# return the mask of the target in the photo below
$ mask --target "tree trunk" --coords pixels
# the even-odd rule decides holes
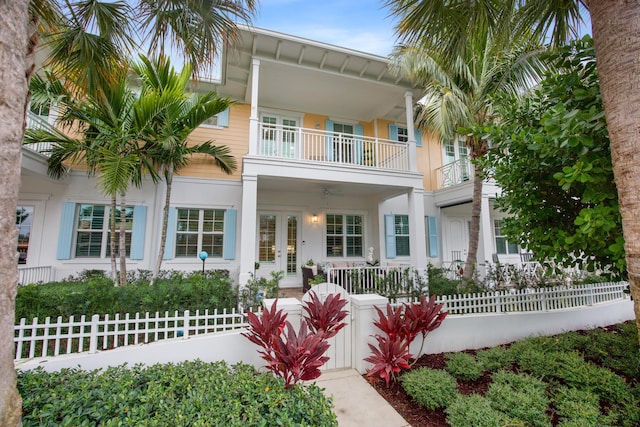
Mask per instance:
[[[614,176],[618,191],[630,288],[634,303],[635,316],[640,338],[640,159],[640,3],[636,0],[589,0],[589,4],[600,85],[610,139]]]
[[[126,194],[122,192],[120,203],[120,216],[119,239],[119,254],[120,262],[119,285],[127,285],[127,280],[126,273],[127,275],[126,258]]]
[[[110,225],[109,223],[110,237],[109,242],[110,248],[110,252],[111,270],[112,268],[111,276],[117,287],[118,283],[118,274],[116,256],[116,221],[115,217],[117,204],[116,198],[115,196],[111,198],[111,211],[109,217]]]
[[[469,243],[467,257],[464,267],[462,277],[464,281],[468,281],[472,277],[477,261],[477,254],[479,243],[479,236],[481,213],[483,180],[481,171],[478,166],[475,166],[475,171],[474,175],[472,201],[471,222],[470,228]]]
[[[163,218],[160,245],[158,255],[155,265],[150,285],[154,284],[158,277],[164,255],[164,251],[166,242],[168,223],[168,218],[170,205],[173,173],[173,164],[168,164],[165,174],[166,189],[165,200],[163,211]]]
[[[15,301],[18,277],[17,260],[16,256],[17,246],[16,209],[20,184],[20,168],[22,144],[25,126],[25,120],[28,97],[28,80],[33,70],[32,65],[36,39],[28,40],[29,31],[36,27],[29,28],[28,1],[0,0],[0,14],[2,21],[0,28],[0,104],[0,180],[0,264],[0,344],[0,426],[21,426],[21,399],[16,386],[17,379],[14,364],[15,349],[14,342]]]

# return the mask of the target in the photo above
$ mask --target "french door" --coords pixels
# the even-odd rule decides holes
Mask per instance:
[[[300,263],[298,259],[299,254],[300,230],[300,214],[291,212],[271,212],[258,212],[257,259],[261,267],[256,271],[256,276],[271,278],[271,272],[283,271],[285,275],[279,285],[283,286],[295,286],[301,283]]]
[[[298,121],[296,119],[274,114],[261,114],[262,129],[260,155],[273,157],[296,158],[296,142]]]

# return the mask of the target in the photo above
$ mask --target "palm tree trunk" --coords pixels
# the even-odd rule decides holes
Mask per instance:
[[[119,242],[120,274],[119,284],[123,285],[127,284],[127,279],[126,274],[127,270],[126,265],[126,194],[121,192],[120,209],[120,217],[119,238]]]
[[[481,211],[483,180],[481,171],[479,167],[475,165],[474,179],[473,184],[472,203],[471,220],[469,242],[467,257],[464,267],[462,277],[464,281],[468,281],[472,277],[477,261],[477,254],[479,243],[479,236],[481,213]]]
[[[116,257],[116,217],[115,219],[117,203],[115,195],[111,199],[111,210],[109,218],[110,224],[109,223],[110,236],[109,243],[110,247],[111,275],[111,276],[114,281],[116,286],[118,285],[118,275]]]
[[[164,255],[164,251],[166,242],[168,223],[168,218],[170,205],[173,173],[173,166],[170,162],[166,167],[165,175],[166,187],[165,201],[163,211],[163,220],[162,224],[161,237],[158,254],[150,284],[153,285],[158,277]]]
[[[0,104],[0,143],[2,147],[0,154],[0,228],[0,306],[0,426],[21,426],[21,411],[22,401],[17,389],[17,379],[14,363],[15,350],[14,343],[15,300],[17,288],[18,274],[16,254],[18,232],[15,225],[16,209],[20,184],[20,167],[22,144],[28,100],[28,82],[33,70],[35,46],[38,38],[28,40],[29,26],[28,1],[1,1],[0,6],[0,15],[4,19],[0,28],[0,85],[2,96]]]
[[[639,165],[640,141],[639,129],[640,119],[640,85],[637,80],[640,75],[640,62],[637,57],[640,50],[640,3],[636,1],[622,0],[590,0],[589,2],[599,78],[610,139],[614,177],[617,186],[622,220],[629,284],[634,303],[634,311],[640,340],[640,196],[640,169]]]

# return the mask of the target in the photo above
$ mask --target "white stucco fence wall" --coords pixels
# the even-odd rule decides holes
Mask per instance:
[[[506,343],[532,336],[551,335],[573,330],[588,329],[614,324],[634,319],[633,304],[629,299],[599,304],[594,306],[563,310],[532,313],[488,314],[476,315],[453,315],[446,318],[440,327],[428,335],[423,353],[429,354],[483,348]],[[265,364],[258,354],[258,347],[242,336],[240,330],[186,338],[179,338],[91,353],[84,353],[44,358],[38,358],[16,362],[16,369],[29,370],[40,366],[47,371],[56,371],[61,369],[78,367],[89,370],[119,365],[126,363],[131,366],[138,364],[176,363],[186,360],[199,359],[208,362],[224,360],[229,364],[241,362],[260,367]],[[375,343],[374,334],[379,332],[372,323],[376,316],[374,306],[384,309],[387,299],[378,295],[353,295],[351,308],[352,330],[352,367],[364,374],[372,365],[362,360],[371,354],[367,343]],[[300,309],[300,303],[284,304],[279,301],[278,306],[289,312],[289,319],[299,322],[296,311]],[[420,345],[420,337],[411,346],[412,353],[416,355]]]

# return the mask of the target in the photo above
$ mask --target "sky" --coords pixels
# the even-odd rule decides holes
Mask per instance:
[[[384,0],[260,0],[257,15],[253,23],[254,26],[305,38],[382,56],[386,56],[391,53],[396,40],[394,29],[395,19],[389,17],[389,8],[383,8]],[[581,26],[579,34],[591,33],[588,15],[586,17],[587,24]]]
[[[396,39],[394,33],[394,20],[388,16],[388,8],[383,8],[384,0],[260,0],[257,15],[253,22],[254,26],[314,40],[381,56],[386,56],[391,52]]]

